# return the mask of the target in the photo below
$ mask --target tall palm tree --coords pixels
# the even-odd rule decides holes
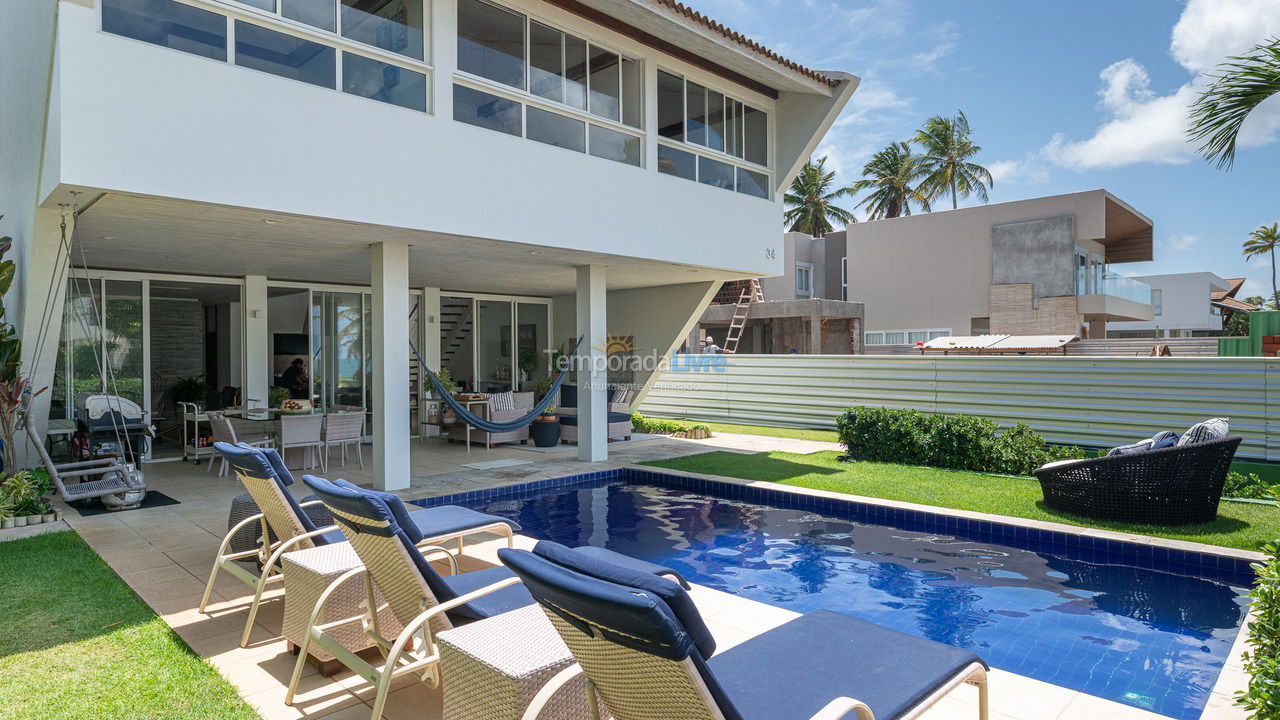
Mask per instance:
[[[853,213],[834,204],[834,200],[851,195],[850,188],[832,189],[835,179],[835,171],[827,171],[824,164],[827,158],[823,157],[816,162],[809,160],[803,167],[784,196],[784,202],[788,209],[784,212],[784,221],[792,232],[805,232],[817,238],[834,229],[831,220],[844,225],[857,221]]]
[[[1277,284],[1276,252],[1280,244],[1280,224],[1274,224],[1270,227],[1262,226],[1251,233],[1249,238],[1243,243],[1243,253],[1246,258],[1270,254],[1273,288],[1272,302],[1280,308],[1280,288]]]
[[[975,195],[985,203],[988,199],[987,188],[993,185],[992,176],[986,168],[968,160],[982,150],[970,138],[970,126],[964,113],[958,110],[955,117],[934,116],[927,121],[911,140],[921,146],[922,163],[927,173],[921,188],[932,200],[949,192],[952,197],[954,210],[958,205],[958,198]]]
[[[909,145],[904,142],[895,142],[875,154],[863,169],[863,179],[854,182],[849,190],[855,193],[869,192],[857,207],[866,206],[869,219],[893,218],[911,214],[911,204],[915,203],[924,211],[930,211],[930,198],[921,190],[920,181],[925,172],[919,157],[912,152]]]
[[[1229,57],[1227,62],[1218,65],[1219,73],[1192,105],[1189,113],[1190,127],[1187,133],[1192,141],[1201,142],[1199,152],[1210,162],[1215,162],[1219,168],[1230,169],[1233,165],[1238,133],[1250,112],[1268,98],[1280,92],[1280,38],[1273,38],[1265,43],[1256,46],[1246,55]]]

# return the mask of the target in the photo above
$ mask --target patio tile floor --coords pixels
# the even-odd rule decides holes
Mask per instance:
[[[278,586],[266,594],[247,648],[238,647],[251,594],[244,585],[223,573],[218,580],[206,615],[195,611],[225,527],[230,499],[243,491],[233,478],[206,474],[204,465],[168,462],[147,465],[148,486],[181,501],[176,505],[88,517],[64,507],[66,522],[199,654],[213,664],[267,720],[322,717],[331,720],[366,720],[371,713],[372,689],[348,670],[326,679],[308,665],[295,706],[285,706],[282,699],[295,660],[279,636],[283,604]],[[724,435],[704,441],[654,440],[612,445],[610,462],[587,465],[576,461],[574,447],[551,453],[532,453],[513,448],[471,449],[434,440],[414,443],[412,488],[400,494],[412,499],[610,468],[641,461],[716,450],[812,452],[829,444],[787,439]],[[995,669],[990,678],[991,720],[1153,720],[1161,716]],[[795,613],[696,585],[693,595],[720,647],[728,648],[789,620]],[[384,715],[391,720],[436,720],[440,715],[440,693],[406,677],[392,691]],[[1231,704],[1229,693],[1245,682],[1239,667],[1239,643],[1203,718],[1230,720],[1246,716]],[[974,719],[977,715],[977,689],[964,686],[925,714],[925,720]],[[371,461],[362,472],[357,465],[331,466],[327,475],[367,485],[371,482]],[[486,471],[468,470],[463,463],[506,458],[530,460],[534,463]],[[468,554],[493,563],[500,540],[468,545]],[[301,482],[292,488],[299,497],[308,493]]]

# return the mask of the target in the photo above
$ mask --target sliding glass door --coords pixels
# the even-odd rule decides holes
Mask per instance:
[[[68,283],[63,316],[63,323],[52,390],[50,418],[55,419],[74,419],[77,394],[117,394],[133,401],[145,409],[145,368],[143,306],[143,282],[134,280],[105,280],[101,278],[73,278]]]

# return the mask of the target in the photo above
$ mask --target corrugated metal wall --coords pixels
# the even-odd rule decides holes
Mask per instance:
[[[1025,421],[1052,442],[1105,447],[1135,440],[1165,429],[1180,431],[1207,417],[1230,417],[1232,431],[1245,437],[1238,456],[1280,461],[1280,361],[1251,358],[963,357],[775,355],[723,355],[722,371],[665,371],[639,407],[642,413],[659,417],[777,426],[834,428],[836,415],[852,405],[869,405],[986,417],[1004,425]]]

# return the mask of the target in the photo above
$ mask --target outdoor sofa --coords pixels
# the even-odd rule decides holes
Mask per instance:
[[[610,399],[607,416],[608,422],[607,438],[611,442],[615,440],[630,440],[634,430],[631,419],[631,402],[634,398],[634,390],[610,386],[607,392]],[[556,414],[561,426],[561,442],[565,444],[578,442],[577,386],[567,384],[562,387]]]
[[[490,396],[487,404],[482,409],[483,416],[491,422],[505,423],[517,420],[529,412],[535,406],[534,393],[530,392],[511,393],[514,409],[495,409],[496,396]],[[491,449],[496,444],[517,442],[523,444],[528,443],[530,428],[526,425],[510,431],[499,433],[488,433],[475,428],[470,429],[470,439],[472,443],[480,443]],[[466,421],[461,420],[449,427],[448,438],[449,442],[466,442],[468,431]]]

